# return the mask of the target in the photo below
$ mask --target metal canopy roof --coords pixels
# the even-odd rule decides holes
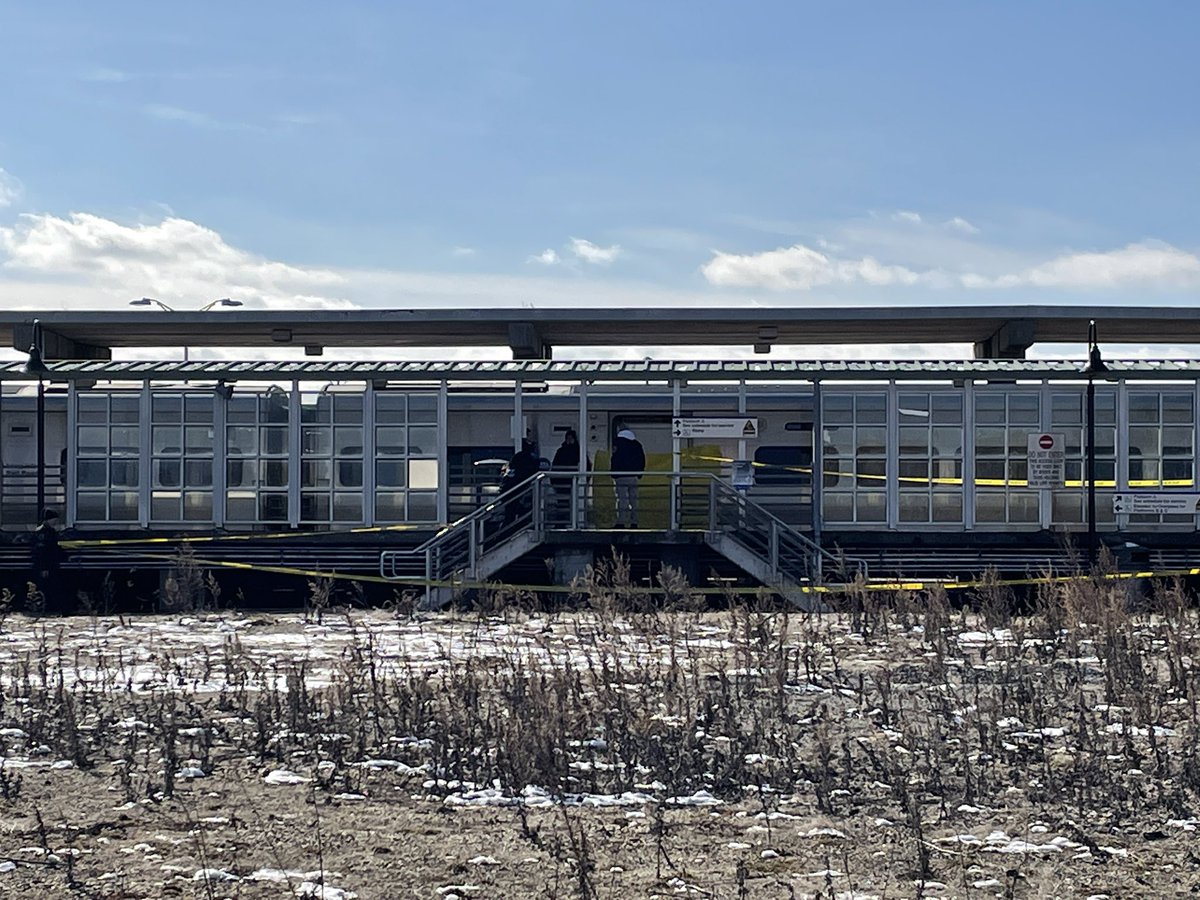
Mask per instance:
[[[486,382],[605,381],[726,381],[961,380],[1085,380],[1084,363],[1077,360],[841,361],[738,360],[732,361],[635,361],[361,362],[292,361],[288,362],[184,361],[50,362],[48,381],[288,381]],[[1096,377],[1105,380],[1200,380],[1200,361],[1182,360],[1107,361],[1108,372]],[[33,378],[23,371],[22,361],[0,363],[0,380],[29,382]]]
[[[555,346],[603,346],[909,343],[994,342],[997,349],[976,355],[999,356],[1018,355],[1033,342],[1085,342],[1088,321],[1095,319],[1104,342],[1200,343],[1200,309],[1182,307],[940,306],[851,308],[780,307],[703,307],[571,309],[363,309],[339,311],[272,311],[225,309],[201,312],[155,310],[0,312],[0,341],[19,350],[29,347],[34,319],[42,322],[46,358],[103,358],[113,348],[166,346],[243,347],[301,346],[320,347],[389,347],[508,346],[525,359],[546,356]]]

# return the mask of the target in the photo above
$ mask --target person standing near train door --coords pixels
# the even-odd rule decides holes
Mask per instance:
[[[59,573],[62,554],[57,528],[58,516],[55,510],[48,508],[42,511],[40,523],[33,533],[30,558],[30,582],[32,586],[30,596],[40,592],[44,612],[48,614],[60,614],[65,612]]]
[[[611,459],[611,467],[616,497],[616,528],[638,528],[638,485],[644,471],[646,463],[644,449],[632,430],[623,427],[617,434]]]

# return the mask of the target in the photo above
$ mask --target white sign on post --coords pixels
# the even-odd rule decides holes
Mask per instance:
[[[1130,492],[1113,494],[1113,513],[1118,514],[1195,514],[1200,506],[1200,493],[1174,492]]]
[[[1062,488],[1065,482],[1065,464],[1064,439],[1062,433],[1042,433],[1028,435],[1027,456],[1028,469],[1027,482],[1029,488]]]
[[[678,438],[758,438],[758,418],[741,416],[739,417],[676,417],[672,419],[672,436]]]

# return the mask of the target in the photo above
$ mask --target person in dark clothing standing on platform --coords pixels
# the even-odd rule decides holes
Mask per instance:
[[[638,484],[645,469],[646,461],[643,448],[632,430],[626,428],[619,430],[616,437],[610,466],[612,471],[616,497],[616,528],[638,528]]]
[[[574,474],[578,473],[581,454],[581,449],[575,429],[566,429],[562,443],[556,451],[552,461],[552,471]],[[551,481],[555,494],[555,513],[560,518],[570,518],[570,500],[575,479],[568,477],[552,477]],[[585,496],[585,485],[580,485],[578,496]],[[586,467],[590,471],[591,465],[588,459]]]
[[[537,453],[537,445],[529,436],[522,440],[521,449],[514,454],[508,463],[501,481],[501,494],[506,493],[524,483],[540,470],[541,461]],[[516,500],[510,498],[506,503],[504,511],[504,521],[506,525],[511,524],[520,513],[528,511],[531,507],[526,497]]]
[[[43,509],[40,523],[34,532],[31,548],[31,562],[30,581],[35,591],[40,592],[46,613],[63,613],[62,587],[60,581],[60,566],[62,553],[57,530],[58,516],[54,509]]]

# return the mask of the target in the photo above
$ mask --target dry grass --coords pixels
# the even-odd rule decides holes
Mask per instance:
[[[116,620],[24,625],[29,643],[0,661],[0,749],[15,760],[70,760],[62,775],[105,804],[68,820],[42,821],[47,792],[0,766],[0,807],[12,824],[0,852],[24,863],[0,879],[97,896],[159,896],[171,879],[102,853],[84,827],[121,803],[188,837],[196,871],[216,866],[237,881],[182,881],[195,896],[261,896],[247,874],[276,854],[281,869],[338,870],[361,897],[386,897],[396,878],[379,859],[369,873],[352,864],[353,798],[362,797],[398,830],[440,817],[453,817],[463,847],[509,846],[512,858],[487,867],[491,887],[462,896],[789,896],[1159,896],[1200,883],[1188,838],[1200,815],[1197,709],[1200,621],[1181,583],[1161,583],[1132,605],[1125,585],[1098,578],[1045,586],[1023,616],[1000,584],[988,581],[960,608],[942,592],[879,594],[859,589],[838,600],[843,612],[800,616],[762,603],[703,613],[674,575],[669,582],[676,609],[654,604],[610,568],[579,588],[580,611],[537,612],[493,598],[485,615],[393,618],[326,611],[322,584],[314,587],[311,608],[326,623],[260,652],[257,629],[288,632],[277,622],[194,621],[210,639],[148,653],[115,640]],[[205,793],[237,800],[244,826],[280,842],[218,839],[196,824]],[[457,877],[431,836],[416,897]],[[278,768],[309,779],[299,786],[263,788],[261,774]],[[292,816],[307,836],[297,844],[267,815]],[[80,857],[60,852],[67,843],[96,851]],[[536,871],[517,863],[525,856],[544,861]],[[41,845],[40,859],[16,850]]]

